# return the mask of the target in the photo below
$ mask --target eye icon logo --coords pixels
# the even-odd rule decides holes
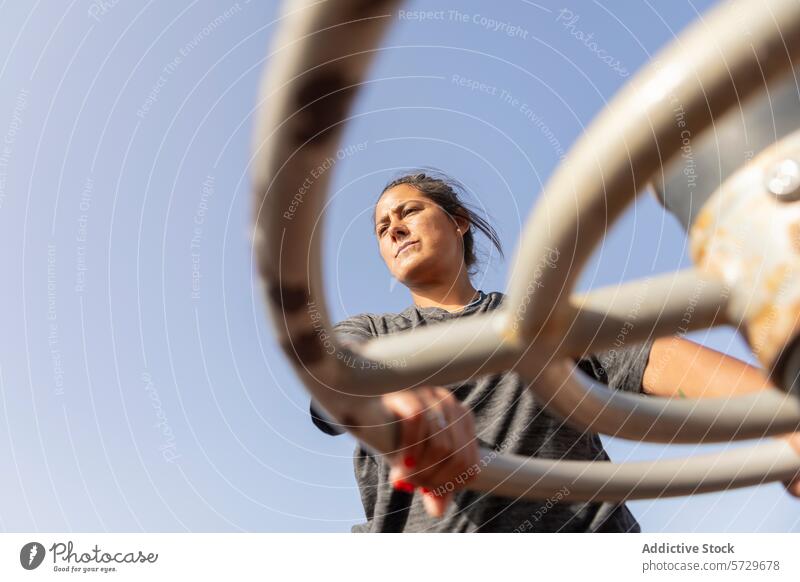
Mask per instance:
[[[29,542],[23,546],[20,552],[20,562],[23,568],[27,570],[32,570],[38,567],[44,559],[45,555],[45,549],[43,545],[37,542]]]

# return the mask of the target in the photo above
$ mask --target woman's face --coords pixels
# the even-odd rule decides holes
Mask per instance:
[[[414,187],[406,184],[401,184],[386,191],[377,202],[375,214],[375,232],[379,242],[380,253],[391,273],[400,282],[409,285],[437,282],[454,282],[463,266],[463,235],[467,226],[467,219],[453,217]]]

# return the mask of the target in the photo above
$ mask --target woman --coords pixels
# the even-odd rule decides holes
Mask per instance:
[[[493,496],[464,489],[479,462],[478,445],[506,453],[554,459],[609,460],[597,435],[573,429],[539,406],[516,372],[505,372],[447,386],[426,386],[383,395],[380,402],[401,420],[401,447],[396,455],[376,456],[358,445],[354,463],[367,522],[353,527],[353,531],[413,532],[426,531],[549,531],[640,532],[640,526],[623,503],[570,501],[568,486],[548,500],[534,501]],[[495,230],[459,198],[460,184],[444,176],[419,172],[399,177],[384,188],[375,206],[375,231],[382,257],[393,276],[410,290],[414,305],[399,314],[360,314],[333,326],[341,342],[360,341],[406,329],[496,309],[503,303],[503,293],[475,290],[469,277],[476,264],[475,233],[480,231],[503,253]],[[576,365],[612,389],[664,396],[696,397],[747,393],[769,386],[757,368],[681,338],[664,338],[588,356]],[[310,403],[313,422],[327,434],[343,433]],[[800,478],[787,485],[793,494],[800,496]],[[788,436],[800,452],[800,438]]]

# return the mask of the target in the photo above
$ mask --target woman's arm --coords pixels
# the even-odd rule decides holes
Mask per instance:
[[[742,361],[696,343],[679,337],[664,337],[654,341],[642,381],[642,388],[646,394],[665,397],[692,398],[699,398],[743,395],[774,387],[761,370]],[[785,484],[789,493],[800,498],[800,475],[792,481]],[[800,453],[800,431],[782,436]]]
[[[647,394],[665,397],[694,398],[702,398],[724,396],[735,396],[760,391],[772,386],[761,370],[742,361],[696,343],[679,337],[666,337],[656,339],[653,344],[642,382],[643,391]]]

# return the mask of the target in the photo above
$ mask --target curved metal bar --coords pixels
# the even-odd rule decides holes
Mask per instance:
[[[256,264],[265,288],[268,308],[284,350],[307,389],[326,413],[348,426],[373,426],[357,432],[357,436],[371,448],[385,453],[394,449],[394,433],[389,418],[375,417],[375,409],[348,396],[347,390],[352,384],[352,368],[345,364],[328,318],[322,285],[320,231],[316,225],[323,208],[331,172],[329,160],[335,160],[339,137],[358,86],[362,82],[376,47],[390,19],[389,14],[398,0],[317,2],[308,0],[286,2],[262,86],[253,157],[254,218],[253,244]]]
[[[386,385],[362,389],[369,381],[404,382],[416,375],[420,377],[437,365],[436,358],[426,356],[423,364],[404,374],[396,370],[359,371],[345,357],[355,355],[338,344],[327,316],[321,273],[321,253],[317,220],[322,210],[330,172],[320,164],[335,153],[337,140],[354,94],[387,21],[384,15],[399,3],[395,0],[367,3],[357,0],[342,0],[335,2],[289,1],[262,89],[263,100],[269,104],[261,107],[254,153],[255,223],[253,238],[257,267],[266,288],[268,308],[284,349],[303,383],[322,408],[368,446],[381,453],[391,453],[395,445],[394,427],[377,406],[365,405],[364,396],[385,391]],[[614,499],[676,495],[752,484],[792,476],[800,467],[799,458],[780,442],[756,448],[755,463],[742,451],[688,461],[664,461],[617,465],[605,462],[555,461],[522,458],[481,451],[492,458],[471,487],[500,494],[540,498],[552,495],[554,486],[570,485],[574,499]],[[489,339],[499,339],[497,344],[475,337],[458,337],[458,326],[448,330],[448,350],[480,371],[481,362],[504,367],[518,353],[531,353],[531,345],[510,325],[509,316],[518,312],[531,278],[522,276],[511,288],[512,307],[485,321],[490,323]],[[557,181],[585,166],[575,183],[580,193],[599,167],[610,168],[609,163],[595,166],[593,141],[587,138],[557,176]],[[402,342],[425,337],[416,332],[397,342],[381,341],[360,348],[365,357],[358,356],[355,364],[389,356],[389,348],[407,349]],[[615,175],[604,175],[607,187],[622,188],[611,204],[609,216],[616,216],[630,197],[624,189],[627,176],[618,163]],[[787,2],[771,1],[777,21],[790,23],[786,31],[794,48],[800,19]],[[643,154],[632,160],[633,167],[650,168],[653,147],[647,148],[647,136],[638,135],[637,140],[623,144]],[[582,230],[574,246],[579,264],[602,233]],[[775,39],[762,16],[755,37],[771,39],[756,46],[757,51],[776,51]],[[638,89],[646,97],[665,86],[658,80],[668,74],[658,71]],[[524,320],[529,332],[538,321],[548,331],[539,315],[548,302],[537,297],[533,318]],[[579,196],[590,204],[581,210],[583,217],[599,209],[594,193]],[[743,82],[754,67],[740,63],[732,79]],[[763,65],[768,79],[780,68],[772,56]],[[711,84],[721,93],[712,100],[722,108],[726,104],[719,78]],[[608,135],[615,116],[606,115],[602,135]],[[528,227],[525,246],[541,244]],[[574,223],[567,220],[567,230],[560,229],[555,240],[561,243]],[[444,366],[448,375],[470,370]],[[532,364],[535,357],[524,357],[524,367]],[[463,330],[485,323],[466,322]],[[552,286],[544,288],[556,304]],[[702,62],[710,61],[709,50],[704,51]],[[579,332],[574,347],[586,338]],[[574,269],[561,278],[568,283]],[[669,74],[683,74],[666,65]],[[691,127],[703,126],[698,117]],[[632,137],[629,127],[621,135]],[[548,366],[547,374],[554,373],[555,366]],[[565,269],[545,270],[548,275]]]
[[[720,325],[730,324],[729,288],[722,282],[696,269],[685,270],[599,289],[571,297],[567,308],[561,309],[557,317],[563,340],[559,346],[559,352],[569,355],[642,342],[650,338],[673,335]]]
[[[742,397],[677,400],[616,392],[594,382],[569,361],[557,362],[543,367],[542,363],[522,361],[516,367],[529,382],[529,387],[548,408],[578,428],[625,438],[649,442],[680,443],[720,442],[779,435],[800,429],[800,399],[775,389]],[[725,285],[695,269],[690,269],[678,273],[626,284],[615,290],[608,288],[572,298],[574,318],[559,352],[570,354],[587,344],[586,337],[593,333],[592,350],[615,345],[614,338],[621,339],[623,345],[630,346],[647,337],[680,333],[729,322],[725,313],[729,291]]]
[[[524,338],[533,338],[545,324],[554,306],[567,300],[588,257],[611,224],[667,160],[680,151],[685,135],[698,135],[718,117],[786,71],[800,55],[800,4],[794,0],[733,0],[712,10],[654,58],[652,63],[638,75],[607,106],[572,149],[547,184],[533,214],[526,224],[508,280],[509,307],[514,314],[512,329]],[[554,251],[569,264],[557,269],[540,269]],[[678,124],[674,111],[679,106],[686,114]]]
[[[548,408],[577,428],[640,441],[670,443],[706,443],[759,438],[765,435],[779,435],[800,430],[800,400],[776,389],[769,389],[750,395],[732,398],[711,398],[683,400],[641,396],[612,390],[591,380],[568,360],[548,365],[530,382],[529,387]]]
[[[489,463],[477,476],[474,489],[508,497],[536,499],[550,498],[560,493],[572,501],[611,501],[681,496],[758,485],[774,480],[785,481],[798,473],[797,453],[783,440],[751,447],[744,447],[719,454],[700,455],[689,458],[627,463],[587,462],[563,460],[553,461],[510,455],[488,454]]]
[[[685,136],[698,134],[734,105],[791,68],[793,59],[800,58],[800,3],[791,0],[739,1],[724,4],[695,25],[664,51],[615,98],[574,147],[546,187],[541,200],[526,227],[509,283],[511,337],[532,338],[543,328],[564,326],[564,314],[569,312],[569,294],[586,258],[607,227],[665,160],[679,151]],[[719,402],[704,400],[689,404],[676,401],[651,402],[647,397],[608,394],[568,381],[560,391],[544,382],[534,382],[530,387],[554,409],[580,427],[644,440],[673,439],[721,440],[737,435],[761,436],[800,427],[800,410],[782,405],[777,395],[766,396],[755,401],[731,399],[723,408]],[[715,304],[728,310],[722,316],[738,324],[744,305],[722,300],[715,291],[704,303],[704,315]],[[555,269],[538,268],[552,256],[568,257],[571,264]],[[583,345],[589,325],[579,320],[577,339],[568,345]],[[594,307],[599,314],[612,302],[607,296]],[[535,379],[540,371],[526,365],[526,377]],[[722,277],[718,277],[717,291],[729,283]],[[721,408],[729,412],[726,421],[718,420]],[[679,123],[673,115],[678,105],[683,113]],[[747,43],[742,38],[742,26],[747,27]],[[706,268],[707,280],[718,273]],[[558,315],[555,322],[548,322],[552,312]],[[685,284],[678,297],[686,298]],[[595,216],[608,217],[601,222]]]

